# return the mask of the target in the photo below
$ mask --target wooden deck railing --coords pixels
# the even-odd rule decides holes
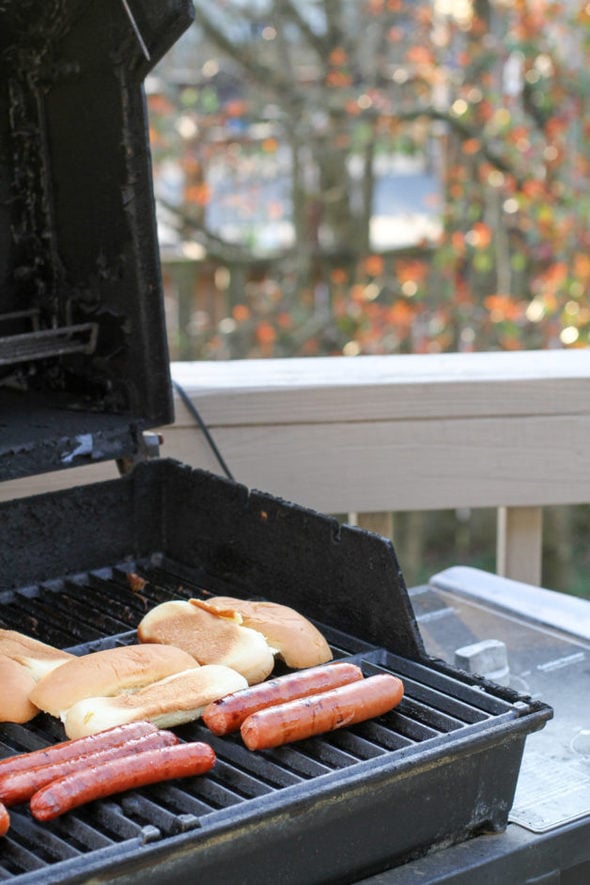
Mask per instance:
[[[567,351],[323,358],[174,363],[171,372],[196,406],[237,481],[324,512],[347,513],[360,524],[387,535],[391,512],[467,508],[497,508],[497,573],[528,583],[541,583],[542,507],[590,502],[590,351],[585,349]],[[177,395],[175,424],[163,429],[162,454],[218,473],[224,472],[196,421]],[[5,484],[0,494],[7,497],[114,475],[113,465],[97,466]]]

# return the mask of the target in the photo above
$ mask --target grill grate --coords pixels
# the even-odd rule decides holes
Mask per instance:
[[[378,761],[390,754],[411,754],[446,740],[458,732],[475,736],[491,720],[515,719],[519,706],[429,666],[400,657],[321,625],[336,658],[358,662],[366,676],[391,671],[405,682],[405,696],[398,708],[385,716],[323,736],[255,754],[247,750],[237,734],[217,739],[199,721],[177,729],[181,739],[208,741],[215,749],[219,762],[207,776],[143,788],[106,801],[93,803],[49,824],[37,824],[24,806],[11,810],[12,827],[0,846],[0,878],[39,879],[40,871],[65,879],[68,864],[85,855],[98,858],[124,845],[131,848],[193,831],[205,831],[255,809],[283,790],[295,793],[314,779]],[[37,638],[79,653],[135,642],[135,628],[147,609],[166,599],[208,595],[200,587],[207,584],[179,564],[160,558],[150,562],[132,562],[1,594],[0,623],[4,628],[25,629]],[[0,727],[0,756],[32,749],[65,738],[60,722],[42,714],[27,726],[7,725]],[[132,591],[127,573],[134,572],[146,581],[141,589]]]

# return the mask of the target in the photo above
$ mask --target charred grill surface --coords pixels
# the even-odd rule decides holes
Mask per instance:
[[[214,747],[219,761],[207,776],[157,785],[117,796],[108,801],[95,802],[49,824],[37,824],[23,805],[11,810],[12,823],[8,836],[0,842],[0,877],[36,881],[67,881],[69,866],[99,859],[104,863],[113,852],[117,857],[189,832],[198,840],[223,826],[260,812],[281,793],[287,802],[329,777],[338,777],[398,756],[402,760],[470,733],[475,738],[493,722],[495,726],[518,716],[518,706],[439,670],[402,658],[320,624],[336,659],[347,659],[359,664],[367,676],[382,672],[392,673],[403,679],[406,693],[398,709],[378,719],[278,749],[256,753],[249,752],[236,735],[217,739],[199,721],[176,730],[182,739],[207,741]],[[80,654],[136,641],[135,628],[148,609],[171,598],[207,597],[206,582],[182,565],[158,556],[143,562],[130,562],[1,594],[0,623],[3,628],[24,630],[34,637]],[[60,722],[42,713],[27,726],[7,725],[0,726],[0,756],[27,751],[65,738]]]

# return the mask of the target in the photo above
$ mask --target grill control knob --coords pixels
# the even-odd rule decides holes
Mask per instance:
[[[455,654],[455,665],[464,671],[481,676],[500,685],[508,685],[510,680],[510,672],[506,644],[499,640],[487,639],[456,649]]]

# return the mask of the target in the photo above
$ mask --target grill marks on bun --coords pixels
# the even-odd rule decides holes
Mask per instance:
[[[65,731],[69,738],[83,737],[105,729],[135,721],[148,720],[161,728],[174,727],[197,719],[208,704],[232,692],[246,688],[248,684],[245,678],[231,668],[219,665],[205,665],[177,673],[143,688],[132,694],[122,694],[116,697],[91,697],[78,702],[67,713],[64,720]]]
[[[166,645],[152,646],[130,645],[94,652],[71,659],[39,681],[29,696],[30,700],[41,709],[57,717],[62,717],[76,703],[86,698],[96,696],[112,696],[125,692],[133,692],[173,674],[198,666],[197,662],[187,653],[176,647]]]
[[[295,610],[287,606],[273,602],[241,600],[233,597],[219,596],[209,600],[207,605],[221,612],[231,611],[240,615],[244,626],[254,629],[263,634],[269,645],[275,649],[278,656],[290,667],[298,669],[325,664],[333,658],[330,648],[322,633],[304,617]]]
[[[274,665],[274,651],[261,633],[243,625],[239,613],[232,611],[217,611],[208,603],[195,599],[188,601],[170,601],[156,606],[140,622],[137,632],[140,643],[164,643],[177,646],[187,652],[201,665],[219,664],[239,672],[251,685],[262,681],[272,672]]]

